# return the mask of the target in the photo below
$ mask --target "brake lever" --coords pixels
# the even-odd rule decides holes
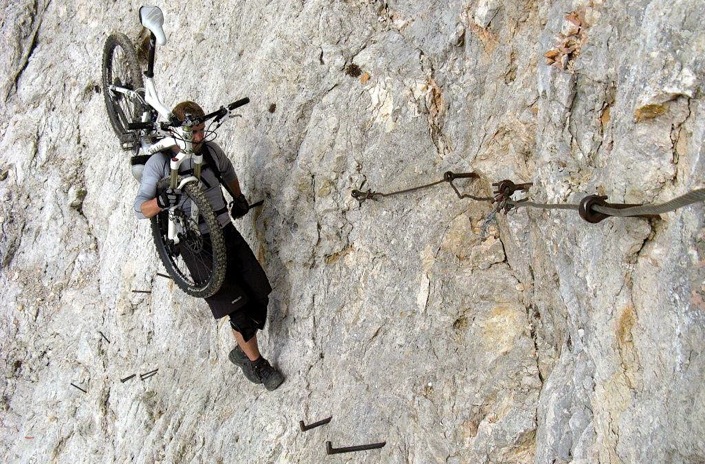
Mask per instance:
[[[217,123],[223,119],[224,117],[228,115],[228,110],[223,106],[221,106],[217,113],[217,115],[214,120],[215,121],[212,122]]]

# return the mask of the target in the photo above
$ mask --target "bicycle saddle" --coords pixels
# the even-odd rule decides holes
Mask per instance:
[[[139,11],[141,24],[154,34],[158,45],[164,45],[166,42],[166,38],[162,28],[164,21],[164,17],[161,9],[156,6],[142,6]]]

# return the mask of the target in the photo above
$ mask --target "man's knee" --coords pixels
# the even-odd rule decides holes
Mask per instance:
[[[245,342],[247,342],[255,336],[258,329],[247,328],[243,328],[234,324],[231,319],[230,324],[232,329],[240,334]]]
[[[242,335],[243,339],[247,342],[255,336],[256,332],[262,328],[263,324],[259,324],[245,314],[245,311],[240,310],[229,314],[231,328]]]

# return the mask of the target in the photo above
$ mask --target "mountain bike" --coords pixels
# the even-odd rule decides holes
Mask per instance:
[[[110,121],[123,149],[134,151],[131,158],[133,174],[139,181],[142,166],[150,156],[158,152],[168,151],[170,160],[170,175],[159,184],[180,194],[180,200],[171,202],[168,208],[151,219],[151,230],[158,254],[167,271],[178,287],[190,295],[205,298],[217,292],[223,283],[226,269],[226,250],[222,231],[212,207],[203,193],[200,181],[203,155],[194,153],[192,139],[193,128],[212,119],[206,134],[214,134],[213,124],[218,128],[225,118],[234,116],[231,111],[250,102],[247,97],[199,118],[187,118],[181,123],[160,100],[154,82],[154,65],[156,45],[165,45],[166,37],[162,28],[164,20],[162,11],[156,6],[144,6],[139,9],[140,22],[150,33],[147,68],[142,74],[135,47],[124,33],[113,33],[105,41],[102,60],[102,82],[106,108]],[[188,159],[193,159],[193,175],[180,175],[179,166]],[[181,149],[177,155],[170,150],[176,145]]]

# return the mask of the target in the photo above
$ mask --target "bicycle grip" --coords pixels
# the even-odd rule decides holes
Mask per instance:
[[[134,122],[132,123],[128,123],[127,125],[127,129],[130,130],[150,129],[153,128],[153,123],[149,122]]]
[[[239,100],[232,103],[227,106],[228,110],[231,111],[237,108],[249,103],[250,99],[247,97],[244,98]]]

